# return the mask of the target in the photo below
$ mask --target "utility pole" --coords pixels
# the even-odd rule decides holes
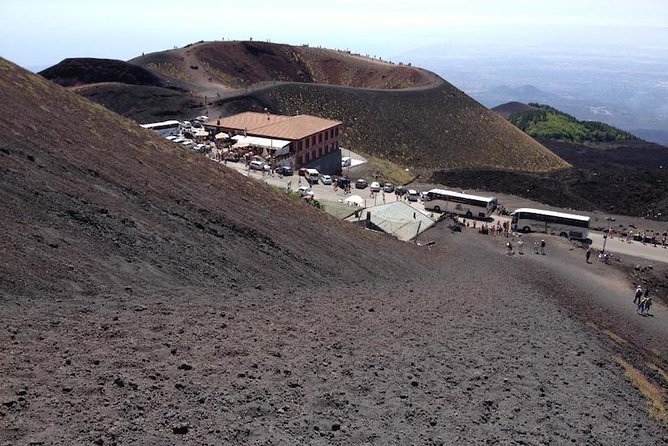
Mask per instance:
[[[607,240],[610,234],[611,226],[611,222],[616,220],[612,217],[606,217],[606,219],[608,222],[608,226],[606,232],[604,236],[604,241],[602,251],[603,254],[605,254],[605,251]]]

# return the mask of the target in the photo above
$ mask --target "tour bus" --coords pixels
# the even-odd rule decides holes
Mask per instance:
[[[432,189],[425,194],[423,200],[425,209],[440,212],[448,212],[461,215],[470,218],[488,218],[497,207],[497,197],[485,197],[438,189]]]
[[[589,236],[588,231],[591,217],[545,210],[526,208],[520,208],[511,213],[512,221],[512,230],[524,232],[542,232],[550,234],[555,234],[572,239],[586,240]]]
[[[179,134],[181,126],[179,121],[173,120],[168,121],[160,122],[155,123],[143,124],[142,127],[147,129],[156,131],[160,136],[174,136]]]

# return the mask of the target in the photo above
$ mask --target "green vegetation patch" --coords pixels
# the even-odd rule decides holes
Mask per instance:
[[[509,118],[510,122],[534,138],[549,139],[579,143],[588,142],[607,142],[639,139],[632,134],[606,124],[594,121],[580,121],[572,116],[546,105],[531,103],[533,109],[513,115]]]

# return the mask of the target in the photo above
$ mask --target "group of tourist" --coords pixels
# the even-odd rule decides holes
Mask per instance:
[[[647,287],[643,290],[639,284],[636,289],[633,302],[637,305],[637,310],[636,310],[639,315],[644,315],[649,314],[650,309],[652,304],[652,299],[649,294],[651,288]]]

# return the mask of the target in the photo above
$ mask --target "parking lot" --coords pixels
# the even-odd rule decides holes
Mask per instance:
[[[351,178],[351,186],[350,193],[346,193],[340,188],[334,188],[334,185],[325,185],[320,182],[309,187],[313,192],[315,200],[335,202],[342,202],[347,198],[354,195],[358,195],[364,200],[363,207],[368,207],[401,200],[402,198],[393,193],[387,193],[382,191],[378,193],[372,193],[369,186],[363,189],[355,189],[355,184],[356,178]],[[296,171],[293,176],[282,176],[274,175],[269,172],[263,172],[255,170],[251,170],[242,162],[228,162],[226,166],[233,169],[241,174],[280,188],[286,190],[296,191],[301,186],[309,186],[308,184],[304,177],[299,176]],[[410,202],[406,200],[406,202],[420,211],[424,211],[424,207],[420,201]]]

